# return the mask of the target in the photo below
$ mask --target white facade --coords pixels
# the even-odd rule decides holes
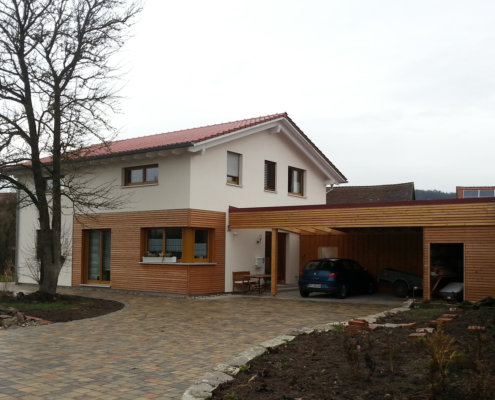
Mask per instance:
[[[92,185],[112,184],[115,197],[124,199],[124,205],[117,209],[101,209],[92,212],[117,212],[186,209],[195,209],[228,212],[229,206],[242,207],[292,206],[324,204],[326,200],[326,185],[341,183],[342,179],[338,172],[332,172],[327,163],[314,148],[304,143],[304,139],[286,120],[282,119],[224,136],[189,147],[104,158],[85,163],[86,178],[91,177]],[[232,291],[232,270],[249,270],[253,272],[264,272],[264,267],[258,265],[265,255],[265,232],[252,230],[234,231],[227,230],[225,248],[225,291]],[[20,282],[33,282],[31,269],[37,225],[37,217],[34,206],[19,209],[20,233],[18,237],[18,278]],[[158,164],[158,184],[138,186],[124,186],[124,169],[129,167]],[[296,283],[299,267],[299,236],[288,233],[286,247],[286,283]],[[241,162],[239,185],[227,184],[227,151],[240,154]],[[288,171],[290,166],[304,171],[304,195],[292,195],[288,193]],[[265,160],[276,162],[276,191],[264,190],[264,168]],[[67,286],[71,285],[71,259],[69,253],[58,283]],[[71,207],[66,207],[63,224],[67,237],[71,237],[73,217]]]

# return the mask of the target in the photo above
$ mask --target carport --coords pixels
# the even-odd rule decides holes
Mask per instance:
[[[375,277],[379,268],[392,268],[423,275],[423,298],[429,300],[438,280],[437,268],[454,256],[464,283],[464,300],[476,301],[489,296],[495,297],[495,198],[466,199],[337,205],[325,205],[254,208],[229,208],[229,228],[234,229],[266,229],[272,232],[272,254],[276,256],[278,247],[277,238],[279,230],[300,235],[300,266],[310,259],[328,255],[353,258],[367,266]],[[272,285],[271,294],[277,295],[277,257],[272,255],[271,264]]]

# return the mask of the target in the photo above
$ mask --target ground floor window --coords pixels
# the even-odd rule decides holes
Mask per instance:
[[[89,230],[85,232],[86,240],[86,252],[87,266],[86,281],[89,283],[105,283],[110,282],[111,260],[111,230]]]
[[[174,262],[209,262],[211,258],[210,250],[211,246],[210,243],[212,239],[212,230],[199,228],[185,227],[171,227],[167,228],[154,228],[144,229],[144,235],[145,239],[144,248],[144,256],[151,257],[160,257],[170,259]]]

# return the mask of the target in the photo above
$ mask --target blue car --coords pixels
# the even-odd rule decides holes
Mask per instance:
[[[309,261],[302,270],[299,277],[299,289],[301,297],[308,297],[311,292],[319,292],[335,294],[342,298],[346,298],[349,293],[363,293],[372,294],[374,290],[374,282],[371,276],[360,264],[353,260],[349,259],[333,259],[318,259]]]

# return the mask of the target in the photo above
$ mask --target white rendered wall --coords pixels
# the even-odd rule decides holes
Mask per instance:
[[[19,220],[17,224],[19,231],[17,238],[17,278],[19,283],[24,283],[37,284],[37,277],[39,277],[39,263],[36,258],[36,232],[39,228],[37,208],[33,205],[20,208],[17,215]],[[63,252],[66,256],[64,264],[59,275],[58,286],[71,286],[72,270],[72,209],[66,203],[63,211],[62,222]]]
[[[115,198],[122,200],[124,204],[120,207],[114,208],[93,210],[97,213],[160,210],[190,208],[189,180],[190,162],[188,153],[183,152],[177,156],[168,151],[166,156],[151,155],[147,157],[143,155],[139,156],[103,160],[91,164],[91,174],[84,179],[91,179],[91,185],[95,187],[99,185],[112,185]],[[133,186],[123,186],[123,180],[124,168],[158,164],[158,184]]]
[[[228,206],[243,207],[255,207],[324,204],[326,202],[325,177],[303,153],[296,148],[283,133],[273,133],[261,132],[237,140],[207,149],[203,152],[192,156],[191,161],[191,207],[196,208],[228,212]],[[243,270],[265,273],[255,268],[255,257],[265,257],[265,230],[235,230],[226,233],[226,266],[225,279],[227,292],[232,291],[232,271]],[[287,238],[286,271],[286,283],[296,283],[299,270],[299,235],[289,234]],[[227,151],[242,154],[241,178],[240,186],[226,184]],[[304,196],[288,195],[288,166],[306,170]],[[276,162],[276,192],[268,192],[264,190],[264,160]],[[261,243],[257,243],[260,236],[262,237]]]

